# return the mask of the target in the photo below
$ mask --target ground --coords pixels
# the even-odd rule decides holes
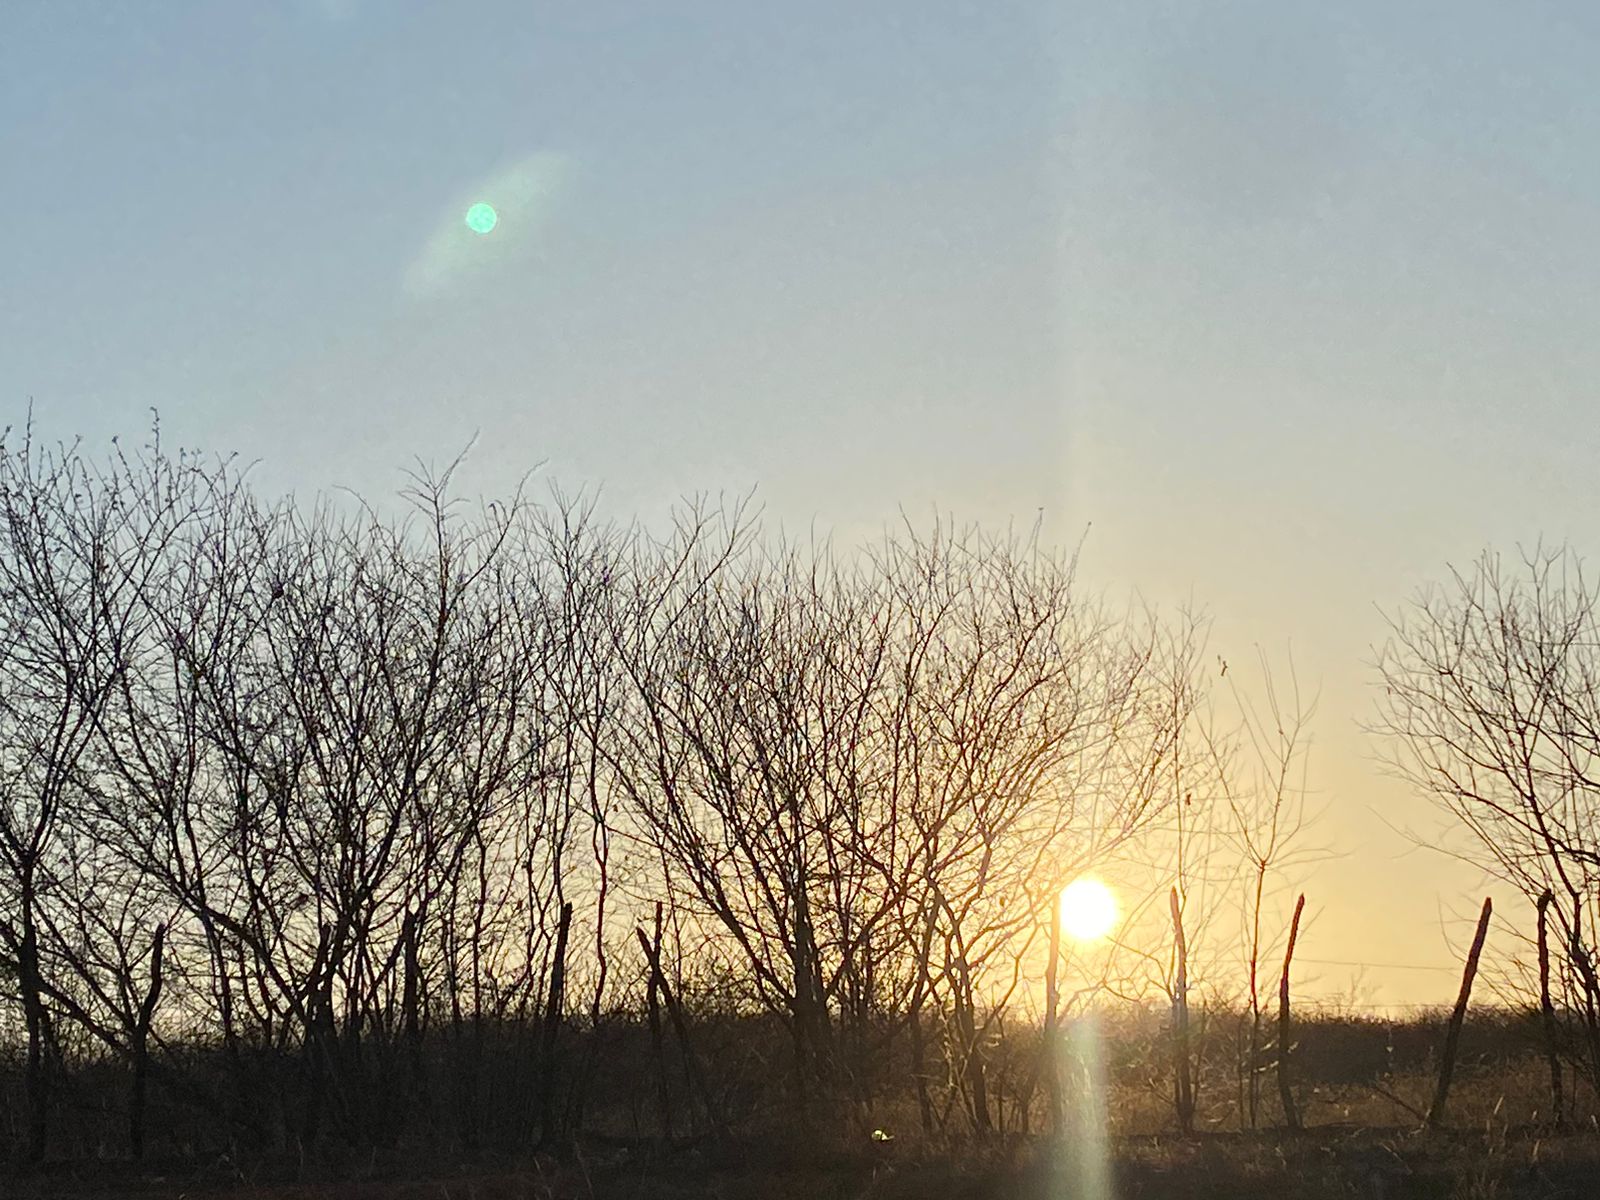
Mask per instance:
[[[18,1197],[141,1197],[153,1200],[446,1200],[687,1200],[704,1197],[732,1200],[973,1200],[986,1197],[1041,1200],[1105,1194],[1069,1149],[1053,1149],[1039,1140],[1020,1140],[986,1149],[878,1144],[830,1150],[807,1149],[803,1142],[740,1143],[721,1148],[668,1152],[642,1146],[581,1146],[569,1155],[490,1165],[411,1164],[403,1172],[371,1163],[345,1163],[334,1178],[294,1183],[219,1168],[206,1174],[164,1174],[158,1166],[139,1173],[111,1166],[53,1170],[11,1180],[5,1192]],[[1553,1136],[1534,1130],[1489,1129],[1426,1133],[1327,1127],[1302,1134],[1213,1134],[1187,1139],[1159,1136],[1120,1138],[1111,1149],[1110,1195],[1127,1200],[1276,1200],[1280,1197],[1499,1200],[1600,1196],[1600,1140],[1593,1131]]]

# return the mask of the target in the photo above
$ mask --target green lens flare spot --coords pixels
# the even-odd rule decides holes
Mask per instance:
[[[498,215],[493,206],[487,203],[480,202],[472,205],[467,211],[465,221],[468,228],[476,234],[485,235],[491,232],[498,224]]]

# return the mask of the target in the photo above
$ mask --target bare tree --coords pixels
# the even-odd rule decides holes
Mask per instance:
[[[74,445],[45,450],[34,443],[29,429],[19,441],[0,444],[0,759],[0,943],[14,971],[27,1031],[26,1086],[28,1101],[25,1155],[35,1161],[45,1153],[48,1109],[48,1062],[53,1040],[53,1009],[64,1006],[105,1040],[116,1040],[73,996],[73,981],[99,988],[107,962],[129,967],[128,941],[119,941],[113,959],[94,963],[80,936],[91,932],[83,911],[91,887],[65,833],[91,784],[88,760],[104,715],[126,673],[144,614],[139,596],[165,545],[195,513],[191,471],[184,461],[165,470],[157,441],[152,472],[142,477],[121,455],[102,468],[83,457]],[[112,1008],[135,1039],[143,1022],[124,994]],[[123,894],[130,902],[143,892],[136,884]],[[115,982],[130,982],[124,969]]]
[[[1044,931],[1064,882],[1152,831],[1177,825],[1180,852],[1191,854],[1196,645],[1192,624],[1114,610],[1079,587],[1075,559],[1008,532],[909,523],[856,553],[766,534],[745,506],[688,505],[665,536],[603,520],[592,497],[466,505],[455,493],[456,467],[417,470],[387,507],[341,495],[307,504],[258,498],[238,463],[164,449],[159,440],[96,464],[74,448],[0,443],[0,957],[26,1036],[27,1154],[44,1154],[53,1066],[97,1055],[125,1072],[126,1142],[135,1157],[165,1133],[148,1093],[188,1107],[223,1146],[319,1153],[330,1143],[562,1144],[582,1129],[607,1045],[629,1042],[635,1002],[651,1010],[659,1063],[664,1005],[707,1129],[727,1128],[729,1100],[689,1043],[694,1000],[712,979],[730,1014],[788,1037],[794,1086],[819,1120],[865,1118],[908,1038],[923,1125],[959,1122],[978,1135],[1029,1125],[1039,1069],[1000,1051],[1042,969],[1060,984]],[[636,933],[659,903],[657,936]],[[662,1073],[661,1122],[675,1107]],[[1195,864],[1180,860],[1181,897]]]
[[[1573,552],[1537,547],[1512,565],[1487,551],[1470,568],[1425,591],[1390,619],[1391,637],[1376,659],[1382,689],[1376,731],[1386,736],[1391,762],[1400,775],[1437,801],[1471,839],[1458,853],[1518,889],[1534,904],[1549,890],[1545,910],[1559,931],[1566,1014],[1576,1014],[1583,1051],[1577,1061],[1593,1084],[1600,1076],[1600,982],[1593,962],[1600,887],[1600,629],[1596,622],[1596,591]]]
[[[1287,688],[1282,693],[1266,654],[1258,649],[1259,696],[1239,688],[1237,671],[1230,681],[1231,695],[1239,714],[1237,734],[1211,742],[1219,788],[1227,809],[1228,833],[1243,866],[1244,901],[1241,905],[1247,989],[1241,1022],[1246,1026],[1238,1059],[1241,1124],[1258,1127],[1265,1047],[1261,964],[1277,943],[1262,927],[1278,876],[1305,863],[1309,852],[1302,843],[1307,824],[1308,729],[1316,704],[1303,699],[1292,659],[1287,665]]]

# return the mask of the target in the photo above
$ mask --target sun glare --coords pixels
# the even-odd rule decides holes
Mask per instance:
[[[1116,923],[1118,913],[1115,896],[1105,884],[1093,878],[1080,878],[1064,888],[1060,896],[1060,913],[1062,928],[1072,937],[1080,941],[1097,941],[1109,934]]]

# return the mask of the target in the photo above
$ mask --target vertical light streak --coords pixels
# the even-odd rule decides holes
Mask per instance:
[[[1064,1144],[1059,1148],[1062,1195],[1077,1200],[1109,1200],[1113,1196],[1109,1155],[1108,1118],[1101,1034],[1096,1014],[1089,1010],[1070,1022],[1059,1066],[1064,1076],[1065,1119]]]

